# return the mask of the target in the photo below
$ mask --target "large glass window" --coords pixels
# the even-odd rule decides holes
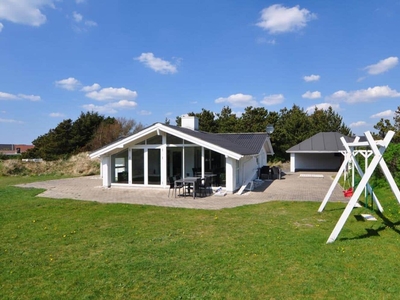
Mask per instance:
[[[142,149],[133,149],[132,152],[132,183],[135,184],[144,184],[144,150]]]
[[[167,150],[167,177],[182,177],[182,163],[183,159],[182,154],[182,148],[173,147],[169,147]]]
[[[161,164],[160,149],[149,149],[148,152],[148,184],[154,185],[158,185],[161,184]]]
[[[128,183],[128,150],[125,150],[111,156],[112,168],[112,177],[111,179],[112,183]]]
[[[167,144],[174,144],[179,145],[183,144],[183,139],[170,134],[167,134]]]
[[[162,144],[162,136],[158,135],[152,137],[148,139],[147,140],[147,144],[150,145],[158,144]]]

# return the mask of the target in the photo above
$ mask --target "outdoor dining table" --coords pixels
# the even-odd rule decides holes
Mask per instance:
[[[186,177],[184,178],[183,178],[175,180],[175,186],[177,186],[177,184],[182,184],[184,186],[189,185],[187,186],[193,185],[193,199],[195,199],[196,189],[196,185],[197,181],[202,177]],[[175,192],[176,194],[176,189]],[[185,195],[185,192],[184,193]]]

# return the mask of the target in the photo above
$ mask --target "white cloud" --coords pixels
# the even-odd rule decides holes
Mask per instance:
[[[357,82],[361,82],[367,78],[366,76],[363,76],[359,78],[358,77]]]
[[[50,113],[49,116],[52,117],[56,118],[60,118],[65,116],[63,113],[53,112],[54,113]]]
[[[106,104],[110,107],[117,108],[133,108],[137,106],[137,103],[135,101],[121,100],[120,101],[112,103]]]
[[[316,15],[312,13],[306,9],[300,9],[298,5],[290,8],[283,6],[279,4],[275,4],[263,9],[261,12],[261,16],[260,20],[256,25],[267,31],[271,34],[277,34],[286,32],[290,32],[299,30],[305,27],[308,22],[316,18]]]
[[[54,4],[55,0],[10,0],[6,1],[0,1],[0,18],[14,23],[23,24],[33,26],[40,26],[46,22],[46,17],[42,11],[46,6],[53,8],[55,8]]]
[[[74,21],[78,23],[82,21],[83,20],[83,16],[80,14],[74,11],[73,13],[73,17]]]
[[[284,98],[283,94],[274,94],[267,96],[262,99],[264,100],[261,100],[261,103],[267,106],[272,105],[280,104],[280,103],[284,102],[285,98]]]
[[[88,28],[90,27],[94,27],[98,25],[95,21],[89,20],[84,20],[84,19],[83,15],[74,11],[72,15],[72,17],[75,22],[76,23],[72,25],[72,28],[77,32],[87,32]]]
[[[321,93],[318,91],[316,91],[312,92],[308,91],[302,95],[302,98],[312,99],[316,99],[321,98]]]
[[[81,106],[88,111],[92,111],[100,113],[114,114],[117,113],[117,110],[111,107],[106,105],[102,106],[100,106],[92,104],[89,104]]]
[[[86,92],[90,92],[95,91],[100,89],[102,87],[99,84],[95,83],[93,85],[89,86],[84,86],[81,90],[81,91]]]
[[[342,90],[337,91],[327,98],[334,100],[343,101],[350,103],[366,102],[370,102],[380,98],[391,98],[400,97],[400,93],[392,89],[388,86],[374,86],[376,87],[347,92]]]
[[[32,95],[18,94],[18,95],[20,98],[29,100],[34,102],[42,100],[41,99],[41,97],[40,96]]]
[[[74,1],[78,4],[84,3],[87,1],[85,0],[76,0]]]
[[[0,33],[4,27],[4,26],[1,22],[0,25]]]
[[[69,77],[69,78],[57,81],[55,83],[57,87],[72,91],[78,89],[81,85],[81,83],[76,79],[72,77]]]
[[[99,91],[93,91],[86,94],[86,97],[100,101],[116,100],[121,99],[133,99],[137,97],[137,92],[121,87],[123,88],[116,88],[110,87],[108,88],[104,88]]]
[[[361,127],[369,125],[364,121],[359,121],[357,122],[352,123],[349,125],[351,128],[356,127]]]
[[[19,94],[17,95],[1,92],[0,93],[0,100],[15,100],[24,99],[32,101],[40,101],[41,99],[41,97],[40,96],[32,95]]]
[[[0,118],[0,123],[16,123],[21,124],[24,122],[20,121],[19,121],[11,119],[4,119]]]
[[[95,21],[90,20],[86,20],[88,21],[85,21],[85,25],[89,27],[94,27],[98,25]]]
[[[215,103],[227,103],[227,104],[232,106],[233,107],[242,107],[253,106],[257,106],[257,101],[250,95],[246,95],[239,93],[238,93],[225,98],[221,97],[215,100]]]
[[[95,111],[101,113],[105,113],[114,114],[118,112],[118,110],[125,109],[135,108],[137,105],[137,103],[133,101],[123,100],[119,100],[121,101],[106,104],[101,106],[93,104],[91,104],[83,105],[82,107],[89,111]]]
[[[383,111],[378,113],[371,116],[370,118],[382,118],[393,117],[394,115],[394,111],[390,110],[385,110],[387,111]]]
[[[316,75],[312,74],[313,75],[305,76],[303,77],[304,81],[308,82],[317,81],[320,79],[320,75]]]
[[[385,59],[384,59],[375,64],[365,67],[364,70],[367,70],[368,74],[373,75],[375,75],[383,73],[395,67],[398,63],[398,57],[390,57]]]
[[[3,92],[0,92],[0,100],[15,100],[19,98],[15,95]]]
[[[147,116],[152,114],[152,112],[146,110],[142,110],[138,113],[143,116]]]
[[[330,108],[328,107],[333,107],[331,108],[335,111],[339,111],[341,109],[339,105],[340,104],[328,103],[321,103],[310,106],[309,107],[305,109],[307,113],[311,114],[315,111],[315,107],[316,108],[320,110],[326,110]]]
[[[266,38],[262,37],[261,38],[257,38],[256,41],[259,44],[263,44],[268,43],[266,44],[276,45],[276,43],[277,43],[275,39],[271,39],[267,40]]]
[[[177,66],[172,64],[171,63],[160,58],[155,57],[154,54],[149,52],[150,53],[143,53],[138,57],[134,59],[138,60],[145,64],[145,65],[153,70],[162,74],[172,74],[177,72]]]

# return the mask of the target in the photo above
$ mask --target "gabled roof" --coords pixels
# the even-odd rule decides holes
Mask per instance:
[[[308,139],[292,147],[285,152],[290,153],[334,153],[342,151],[346,151],[340,139],[341,137],[345,138],[346,142],[353,142],[354,138],[346,136],[340,133],[336,132],[321,132],[316,134]]]
[[[258,155],[264,146],[268,154],[273,154],[272,146],[269,137],[268,133],[209,133],[176,126],[159,123],[155,123],[139,132],[110,144],[91,153],[90,156],[92,158],[114,153],[116,149],[121,149],[130,144],[134,144],[134,142],[155,132],[162,131],[182,138],[192,143],[199,145],[228,156],[238,159],[244,156]]]

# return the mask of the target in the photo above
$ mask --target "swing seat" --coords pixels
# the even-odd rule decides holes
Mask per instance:
[[[351,187],[348,189],[343,191],[345,197],[351,197],[353,195],[353,191],[354,192],[352,187]]]

